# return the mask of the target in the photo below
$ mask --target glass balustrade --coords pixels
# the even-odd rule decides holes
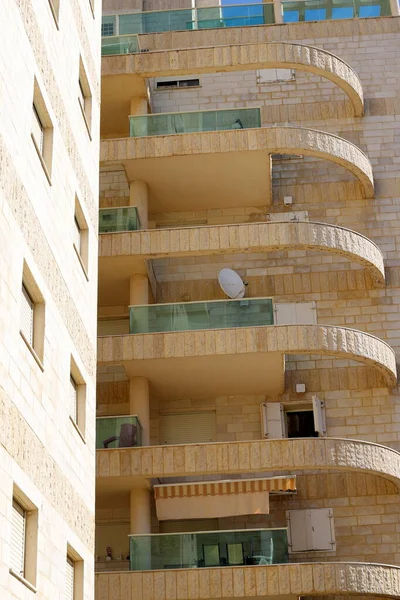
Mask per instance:
[[[241,108],[239,109],[232,109],[205,111],[182,113],[167,113],[133,116],[130,117],[130,137],[136,137],[166,135],[184,133],[255,128],[261,127],[261,116],[259,108]]]
[[[136,35],[121,35],[117,36],[103,37],[101,45],[101,52],[102,56],[117,55],[126,54],[130,54],[139,52],[139,48],[138,39]]]
[[[273,302],[271,298],[255,298],[253,299],[230,300],[161,304],[129,307],[130,317],[130,334],[213,329],[233,328],[274,325]]]
[[[134,231],[140,229],[140,224],[136,207],[134,206],[127,207],[122,207],[99,209],[99,233],[110,233]]]
[[[98,417],[96,420],[96,449],[124,448],[133,447],[142,445],[142,428],[139,420],[137,416],[114,416],[110,417]]]
[[[102,22],[102,37],[108,36],[132,34],[140,34],[184,30],[226,28],[270,24],[274,23],[274,13],[273,2],[268,3],[261,3],[226,6],[219,6],[203,8],[183,9],[141,12],[104,16]]]
[[[304,21],[332,20],[359,17],[363,18],[365,17],[388,16],[391,14],[390,7],[390,0],[299,0],[295,1],[282,1],[283,19],[285,23]]]
[[[282,564],[288,562],[288,548],[287,529],[274,529],[219,531],[169,534],[135,535],[130,535],[130,570],[187,569],[205,567]]]

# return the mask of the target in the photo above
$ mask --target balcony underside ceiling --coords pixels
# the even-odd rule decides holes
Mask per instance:
[[[147,98],[146,79],[139,77],[128,77],[125,75],[119,75],[112,78],[102,79],[101,92],[101,111],[100,126],[101,136],[107,137],[112,136],[129,136],[129,121],[128,117],[131,113],[131,98]]]

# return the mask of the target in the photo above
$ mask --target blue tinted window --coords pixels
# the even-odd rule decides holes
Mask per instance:
[[[333,8],[332,11],[332,19],[339,19],[352,18],[354,15],[353,6],[349,6],[347,7]]]
[[[326,9],[306,9],[305,12],[305,21],[310,21],[325,20],[326,18]]]
[[[360,6],[359,12],[359,16],[362,17],[375,17],[380,16],[381,12],[381,8],[380,5],[372,5],[368,6]]]
[[[295,10],[291,11],[286,11],[285,10],[283,19],[285,23],[296,22],[300,21],[299,20],[299,11],[293,11]]]

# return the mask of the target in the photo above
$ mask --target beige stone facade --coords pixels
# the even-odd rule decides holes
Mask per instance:
[[[100,207],[106,216],[135,207],[142,226],[102,232],[99,244],[99,319],[97,397],[98,424],[120,417],[137,416],[142,426],[142,442],[129,445],[97,439],[96,592],[97,600],[272,597],[287,600],[324,596],[333,599],[399,596],[400,535],[400,418],[396,364],[400,347],[399,178],[400,135],[398,102],[400,82],[397,66],[400,17],[387,17],[146,33],[138,36],[140,52],[105,56],[102,62],[103,104],[100,161]],[[177,512],[167,520],[158,520],[154,485],[175,485],[183,498],[194,482],[297,476],[295,494],[270,493],[269,513],[182,520]],[[237,542],[244,531],[289,529],[288,564],[259,564],[226,562],[222,541],[217,544],[221,563],[206,566],[203,559],[171,562],[161,553],[164,536],[235,531]],[[247,284],[243,307],[273,300],[273,322],[230,326],[220,319],[195,331],[189,326],[191,311],[221,314],[226,298],[216,279],[221,268],[233,268]],[[176,124],[180,114],[199,111],[236,111],[259,108],[260,126],[183,132]],[[295,517],[303,512],[329,516],[332,531],[331,548],[308,545],[296,551]],[[317,428],[317,406],[322,406],[325,423],[317,432],[290,435],[286,426],[292,413],[312,411]],[[107,15],[161,9],[158,4],[107,1],[102,12]],[[167,115],[176,130],[154,132],[150,114]],[[306,317],[278,320],[288,304],[309,311]],[[129,117],[151,125],[139,135],[130,135]],[[107,544],[113,547],[113,561],[104,558]],[[206,418],[213,424],[200,440]],[[147,559],[135,569],[138,554]],[[144,544],[142,534],[155,536]]]
[[[67,598],[68,568],[73,569],[75,600],[94,599],[93,556],[94,534],[94,429],[95,412],[98,174],[100,79],[100,1],[44,0],[40,2],[5,0],[0,3],[3,30],[0,45],[0,259],[1,263],[0,288],[0,598],[6,600]],[[15,522],[16,513],[24,520],[25,530],[21,533]],[[76,400],[72,400],[71,376],[74,381]]]

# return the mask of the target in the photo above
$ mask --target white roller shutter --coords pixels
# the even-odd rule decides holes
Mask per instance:
[[[34,308],[34,304],[27,290],[24,285],[22,285],[21,304],[21,330],[25,338],[32,347],[33,344],[33,328]]]
[[[264,403],[261,405],[262,417],[263,433],[264,437],[271,439],[280,439],[286,437],[283,406],[281,403],[276,402],[274,403]]]
[[[74,590],[75,570],[75,566],[73,561],[67,556],[66,571],[66,581],[65,596],[65,600],[74,600]]]
[[[195,412],[193,413],[179,413],[163,415],[160,418],[160,444],[178,444],[205,443],[215,441],[215,412]]]
[[[73,419],[76,424],[77,421],[77,385],[75,381],[71,375],[70,377],[70,415]]]
[[[317,324],[315,302],[302,302],[300,303],[274,303],[275,319],[276,325]]]
[[[14,572],[23,577],[24,577],[25,565],[25,535],[26,513],[24,509],[13,499],[12,510],[12,520],[11,537],[10,556],[11,558],[10,565]]]

